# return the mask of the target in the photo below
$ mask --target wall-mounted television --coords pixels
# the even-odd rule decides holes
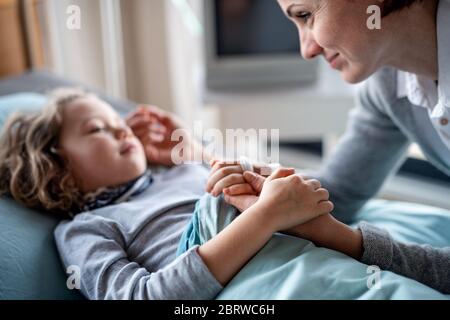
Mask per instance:
[[[267,86],[275,86],[285,84],[303,84],[314,81],[317,77],[317,63],[301,59],[298,33],[294,24],[285,17],[276,0],[204,0],[204,13],[206,36],[205,42],[206,70],[206,81],[208,89],[220,89]]]

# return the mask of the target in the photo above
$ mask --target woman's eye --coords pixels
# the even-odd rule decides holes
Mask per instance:
[[[293,15],[297,18],[302,19],[305,23],[308,22],[308,21],[311,17],[311,13],[309,12],[305,12],[301,11],[301,12],[296,13]]]

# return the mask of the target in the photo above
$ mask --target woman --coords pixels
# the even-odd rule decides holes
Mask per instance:
[[[397,170],[405,158],[406,152],[411,142],[419,144],[430,162],[450,177],[450,0],[386,0],[382,1],[366,0],[278,0],[283,11],[299,30],[302,52],[305,59],[311,59],[322,56],[328,61],[331,67],[339,71],[348,83],[358,83],[368,79],[359,95],[357,109],[352,112],[348,130],[335,152],[315,177],[330,193],[330,198],[335,206],[334,216],[342,222],[349,223],[357,212],[370,199],[375,196],[388,176]],[[297,227],[289,231],[321,246],[340,251],[369,265],[376,265],[381,268],[416,280],[444,293],[450,293],[450,248],[435,248],[397,242],[385,231],[363,222],[356,231],[328,215]],[[254,195],[239,195],[240,186],[233,186],[229,167],[225,173],[219,163],[209,182],[209,191],[224,190],[228,202],[243,210],[247,208],[258,199]],[[368,27],[369,9],[376,4],[381,10],[381,29],[372,30]],[[246,172],[246,178],[256,191],[261,190],[264,178]]]

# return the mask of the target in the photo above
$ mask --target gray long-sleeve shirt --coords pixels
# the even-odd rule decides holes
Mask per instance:
[[[183,299],[213,299],[223,288],[210,272],[197,252],[198,247],[193,248],[183,255],[177,258],[176,253],[180,238],[192,216],[196,201],[203,195],[208,172],[203,166],[186,165],[173,168],[168,171],[154,175],[154,183],[143,193],[128,202],[102,208],[80,214],[70,221],[63,221],[55,230],[56,243],[65,267],[76,266],[80,269],[81,291],[88,299],[128,299],[145,300],[162,299],[166,300]]]

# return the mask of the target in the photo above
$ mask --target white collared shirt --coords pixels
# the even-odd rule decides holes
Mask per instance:
[[[450,1],[446,0],[441,0],[439,4],[437,20],[438,46],[438,57],[439,79],[438,84],[431,80],[414,74],[402,71],[398,71],[398,81],[397,98],[403,98],[407,97],[410,102],[415,105],[427,108],[432,124],[445,144],[450,150]]]

